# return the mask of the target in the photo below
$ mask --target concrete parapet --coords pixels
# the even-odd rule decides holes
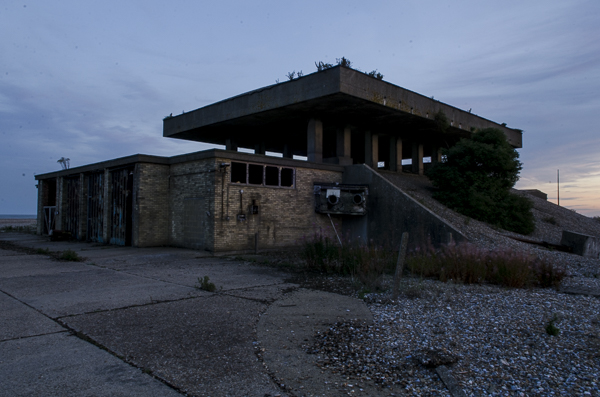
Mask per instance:
[[[518,191],[520,191],[536,197],[540,198],[544,200],[547,200],[547,194],[537,189],[522,189]]]
[[[343,183],[352,184],[365,184],[369,186],[369,195],[367,199],[367,216],[344,218],[343,226],[345,235],[360,239],[364,242],[372,241],[382,244],[389,244],[395,247],[399,246],[401,238],[403,232],[409,232],[408,249],[414,249],[430,243],[436,246],[453,242],[467,241],[466,237],[441,218],[422,205],[371,168],[365,165],[346,166],[343,177]]]
[[[600,259],[600,240],[595,237],[565,230],[562,235],[561,244],[571,248],[573,253],[586,257],[597,259]]]

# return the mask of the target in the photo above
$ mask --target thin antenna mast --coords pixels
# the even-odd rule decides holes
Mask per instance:
[[[559,207],[560,205],[560,197],[559,180],[559,169],[557,169],[557,201]]]

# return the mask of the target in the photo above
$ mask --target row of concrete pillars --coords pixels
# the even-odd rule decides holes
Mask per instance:
[[[307,161],[318,163],[330,163],[342,165],[351,165],[357,163],[364,163],[375,169],[379,168],[380,162],[386,162],[385,168],[392,171],[401,172],[403,168],[402,163],[403,159],[411,159],[410,172],[421,175],[424,173],[424,158],[429,156],[432,164],[441,161],[441,152],[438,146],[430,146],[426,156],[424,152],[424,143],[417,141],[404,142],[400,137],[388,134],[380,134],[365,130],[361,135],[365,141],[356,143],[352,141],[352,131],[350,127],[338,128],[335,132],[335,157],[324,158],[324,132],[322,120],[316,119],[310,119],[307,126]],[[282,153],[284,158],[293,158],[292,151],[289,145],[285,144]],[[254,148],[255,154],[265,154],[265,143],[257,143]],[[237,151],[238,147],[232,139],[226,139],[226,150],[232,150]],[[357,154],[359,147],[353,147],[352,143],[364,146],[364,152],[359,153],[359,158],[353,158],[352,153]],[[405,143],[410,145],[410,158],[403,157]],[[380,136],[385,138],[384,144],[380,149]]]

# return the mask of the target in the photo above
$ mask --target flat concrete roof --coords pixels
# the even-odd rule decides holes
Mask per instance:
[[[288,144],[295,155],[306,155],[307,125],[309,118],[322,119],[325,131],[350,125],[353,130],[392,135],[411,141],[417,138],[423,143],[446,142],[468,136],[477,129],[492,127],[503,131],[511,145],[516,148],[522,147],[522,130],[511,128],[384,81],[371,77],[364,73],[341,66],[337,66],[320,72],[316,72],[299,78],[259,89],[212,104],[199,109],[163,119],[163,136],[224,145],[227,138],[234,140],[239,147],[253,148],[257,143],[264,143],[267,151],[282,152],[284,144]],[[438,111],[442,111],[451,125],[445,132],[441,132],[438,123],[433,119]]]
[[[236,161],[246,162],[250,162],[297,168],[308,168],[342,172],[344,167],[336,164],[318,163],[272,156],[222,150],[218,149],[210,149],[206,150],[169,157],[139,154],[124,157],[57,171],[35,175],[35,180],[52,179],[50,178],[75,176],[81,173],[91,173],[101,171],[105,169],[112,170],[132,166],[139,163],[144,163],[170,165],[194,161],[219,158]]]

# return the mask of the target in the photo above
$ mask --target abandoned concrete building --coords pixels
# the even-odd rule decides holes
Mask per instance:
[[[136,155],[54,172],[38,175],[38,234],[50,234],[54,229],[70,233],[75,239],[139,247],[168,245],[207,250],[216,253],[274,249],[298,245],[302,239],[318,233],[367,241],[373,239],[397,245],[402,232],[409,231],[412,244],[429,239],[435,242],[465,239],[461,234],[386,179],[385,174],[402,172],[422,174],[427,166],[441,160],[440,148],[449,146],[482,128],[493,127],[502,130],[513,147],[522,148],[521,132],[351,69],[338,66],[289,81],[269,86],[163,120],[163,136],[220,145],[226,149],[214,149],[171,157]]]

